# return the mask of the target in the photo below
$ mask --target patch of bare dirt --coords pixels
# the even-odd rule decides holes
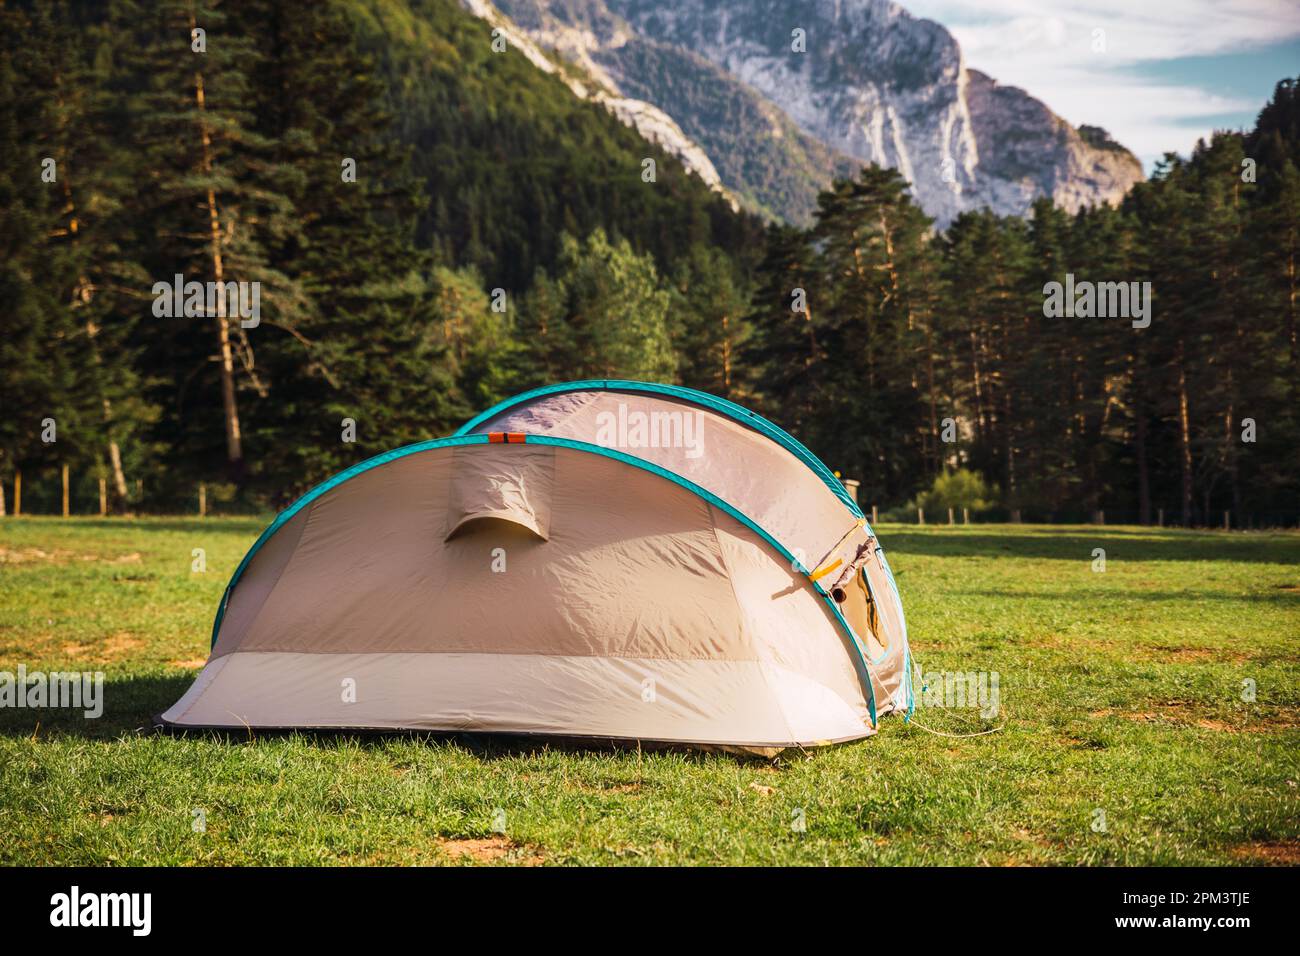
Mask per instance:
[[[1232,849],[1233,856],[1253,864],[1277,866],[1294,866],[1300,863],[1300,840],[1286,840],[1271,842],[1258,842],[1240,845]]]
[[[627,782],[623,783],[619,783],[602,785],[600,789],[604,792],[617,793],[631,793],[640,792],[642,785],[640,782]]]
[[[1068,649],[1074,651],[1084,648],[1092,650],[1107,652],[1114,652],[1121,649],[1119,644],[1112,640],[1084,637],[1076,635],[1052,634],[1033,638],[1028,641],[1031,646],[1054,649]]]
[[[113,663],[128,657],[133,652],[144,646],[144,642],[128,632],[122,631],[105,638],[101,642],[79,643],[70,642],[60,645],[60,652],[68,659],[82,662]]]
[[[55,562],[67,560],[74,553],[66,550],[56,550],[51,553],[38,548],[11,549],[0,546],[0,563],[11,564],[17,564],[35,561],[46,561]]]
[[[1196,712],[1196,705],[1186,702],[1170,702],[1162,704],[1148,705],[1149,709],[1130,711],[1105,708],[1091,712],[1089,716],[1096,718],[1117,717],[1134,722],[1182,727],[1193,726],[1210,731],[1232,733],[1268,733],[1300,726],[1300,721],[1295,713],[1279,712],[1264,714],[1256,712],[1243,715],[1241,720],[1227,721]]]
[[[535,851],[502,836],[495,836],[487,838],[448,839],[438,841],[441,848],[456,859],[468,858],[476,863],[485,864],[511,857],[511,861],[524,865],[538,865],[541,861],[541,856]]]
[[[1054,846],[1046,837],[1024,828],[1019,827],[1012,831],[1012,836],[1017,840],[1028,843],[1032,843],[1040,847],[1049,849]]]
[[[143,642],[137,638],[133,637],[129,632],[119,632],[106,639],[100,653],[101,659],[108,661],[117,661],[127,656],[133,651],[143,646]]]
[[[0,564],[18,564],[36,562],[65,563],[74,559],[84,562],[91,562],[101,560],[101,556],[94,553],[84,553],[78,554],[68,549],[57,549],[50,551],[32,547],[19,549],[11,549],[0,546]],[[114,564],[136,564],[142,562],[142,555],[137,551],[109,559]]]
[[[1248,659],[1247,655],[1236,652],[1228,651],[1222,648],[1213,648],[1182,646],[1158,646],[1144,649],[1148,652],[1146,656],[1156,660],[1201,662],[1202,661],[1220,661],[1224,660],[1243,661]]]
[[[626,781],[622,782],[606,781],[600,781],[593,783],[582,783],[578,785],[584,792],[601,794],[618,793],[638,793],[642,788],[642,783],[638,781]]]
[[[1113,714],[1129,721],[1149,723],[1166,723],[1184,726],[1196,726],[1204,729],[1222,732],[1232,732],[1243,728],[1234,727],[1222,721],[1203,718],[1192,718],[1188,716],[1149,711],[1126,712],[1120,711]],[[1103,712],[1099,716],[1109,716]]]
[[[168,662],[170,666],[186,669],[198,669],[203,667],[207,662],[207,658],[193,658],[186,660],[173,660]]]

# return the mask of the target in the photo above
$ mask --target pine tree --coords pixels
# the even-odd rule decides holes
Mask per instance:
[[[697,245],[678,264],[673,283],[676,295],[673,310],[673,347],[679,357],[679,377],[682,384],[731,399],[739,397],[740,381],[737,372],[738,357],[748,335],[746,319],[747,298],[734,273],[732,264],[720,250]]]
[[[128,107],[147,180],[141,185],[137,215],[146,225],[146,241],[153,247],[148,266],[155,281],[170,282],[175,274],[200,283],[258,283],[264,320],[290,329],[308,310],[302,290],[272,266],[268,246],[293,230],[293,206],[283,191],[292,174],[274,163],[273,140],[255,131],[250,78],[264,65],[261,53],[220,0],[166,0],[138,10],[122,5],[114,28],[129,37],[123,49],[137,51],[130,63],[138,89]],[[224,295],[217,295],[211,313],[200,318],[171,317],[146,333],[150,352],[146,360],[173,373],[162,395],[179,409],[179,418],[161,435],[176,456],[205,458],[215,451],[203,423],[210,367],[215,365],[224,436],[223,458],[228,477],[240,484],[248,475],[240,395],[265,399],[269,390],[257,366],[254,326],[231,314]]]
[[[256,24],[257,61],[267,65],[252,77],[253,126],[272,169],[284,172],[278,182],[293,219],[265,239],[266,261],[303,299],[287,322],[282,311],[268,318],[259,349],[272,402],[262,404],[254,420],[265,473],[300,473],[304,484],[388,448],[444,434],[469,413],[457,391],[444,342],[431,332],[445,320],[429,257],[417,250],[410,210],[424,202],[409,168],[409,157],[391,136],[392,118],[379,107],[385,95],[369,58],[358,49],[349,20],[334,3],[304,7],[279,0],[240,0],[230,8],[242,24]],[[342,420],[356,422],[355,442],[340,442]]]
[[[135,444],[134,439],[157,411],[140,396],[141,377],[137,369],[138,348],[132,343],[148,304],[148,280],[127,237],[131,234],[124,215],[126,203],[137,190],[139,172],[132,155],[116,133],[122,121],[124,95],[112,76],[114,37],[99,24],[78,31],[60,5],[44,8],[29,37],[28,47],[44,45],[48,51],[34,65],[37,81],[45,90],[50,112],[40,141],[56,162],[61,203],[59,223],[48,233],[52,267],[49,274],[80,332],[66,343],[83,373],[76,393],[83,402],[87,449],[99,446],[96,468],[108,481],[109,501],[122,506],[129,495],[121,446]]]
[[[756,408],[806,442],[812,441],[812,431],[819,417],[822,382],[818,374],[825,355],[817,339],[816,320],[821,314],[823,284],[816,279],[816,259],[808,232],[790,227],[772,225],[767,232],[766,256],[759,270],[748,317],[752,332],[742,352],[742,390]]]
[[[96,85],[95,44],[73,28],[63,3],[37,7],[30,16],[18,11],[0,11],[4,26],[0,52],[0,120],[8,150],[0,181],[0,225],[8,241],[1,310],[6,326],[0,355],[7,423],[0,437],[0,478],[8,466],[91,468],[112,475],[118,500],[126,496],[116,412],[134,411],[132,353],[123,346],[123,333],[131,320],[130,287],[139,274],[120,254],[114,234],[117,199],[124,187],[109,140],[111,96]],[[36,441],[46,420],[52,420],[55,442]]]
[[[563,237],[554,283],[538,286],[525,304],[533,328],[545,326],[543,367],[563,367],[570,378],[625,378],[670,382],[676,377],[676,360],[670,337],[670,295],[662,286],[652,259],[635,253],[626,241],[612,242],[598,229],[581,242],[569,236]]]

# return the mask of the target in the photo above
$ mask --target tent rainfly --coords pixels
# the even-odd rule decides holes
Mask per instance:
[[[868,737],[883,714],[912,711],[911,663],[901,603],[885,554],[855,501],[823,463],[785,431],[738,405],[688,388],[603,379],[555,385],[516,396],[475,418],[451,437],[399,448],[351,467],[310,491],[274,519],[238,566],[217,611],[210,658],[187,693],[159,718],[160,725],[181,728],[320,728],[490,732],[699,745],[763,753]]]

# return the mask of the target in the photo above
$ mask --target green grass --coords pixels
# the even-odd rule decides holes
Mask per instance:
[[[1300,535],[1121,528],[998,526],[955,528],[881,527],[909,616],[914,649],[925,670],[998,671],[1002,712],[989,722],[972,711],[918,709],[918,722],[951,733],[1002,727],[992,735],[963,739],[936,736],[888,717],[873,739],[768,762],[695,752],[575,751],[478,738],[154,735],[147,721],[181,696],[206,654],[213,611],[233,567],[264,525],[259,519],[0,519],[0,670],[104,670],[105,716],[91,722],[63,711],[0,709],[0,864],[546,863],[551,864],[1227,864],[1300,861]],[[206,549],[207,573],[191,573],[194,548]],[[1107,571],[1092,572],[1093,548],[1106,551]],[[191,828],[195,808],[206,813],[206,833]],[[1254,704],[1241,700],[1246,678],[1258,688]],[[807,829],[791,826],[800,810]]]

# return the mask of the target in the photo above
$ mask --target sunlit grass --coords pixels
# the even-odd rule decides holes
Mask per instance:
[[[590,863],[783,864],[1169,864],[1298,862],[1300,840],[1300,535],[1043,526],[880,527],[907,609],[914,651],[925,671],[998,672],[1001,712],[991,720],[969,710],[918,709],[916,723],[950,734],[1002,728],[975,739],[940,737],[887,717],[875,739],[767,762],[694,752],[566,751],[502,739],[337,736],[171,737],[148,732],[149,719],[181,696],[206,656],[213,612],[233,568],[266,522],[257,519],[0,520],[0,670],[103,670],[107,678],[105,716],[94,722],[64,711],[0,709],[0,862],[36,864]],[[1105,573],[1093,571],[1097,547],[1105,550]],[[207,571],[191,571],[201,548]]]

